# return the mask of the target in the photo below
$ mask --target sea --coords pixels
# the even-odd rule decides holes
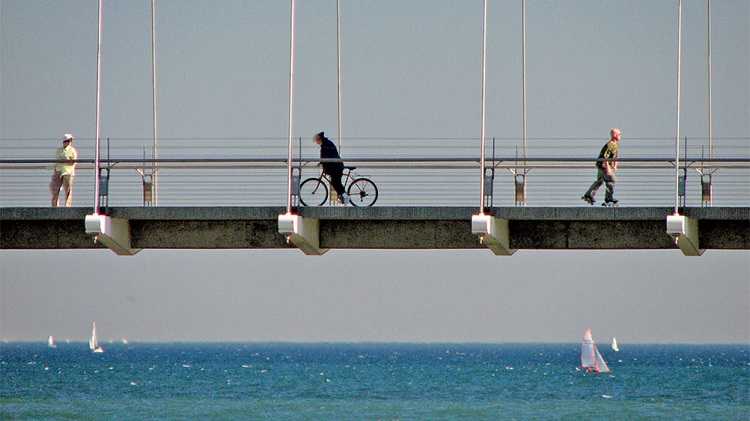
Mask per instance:
[[[161,419],[320,420],[617,420],[621,419],[750,420],[750,345],[621,345],[618,353],[607,346],[598,346],[612,372],[608,373],[588,373],[580,368],[580,344],[419,344],[397,343],[104,343],[104,353],[92,353],[86,343],[59,343],[54,349],[43,342],[13,342],[0,344],[0,419],[97,419],[128,420]]]

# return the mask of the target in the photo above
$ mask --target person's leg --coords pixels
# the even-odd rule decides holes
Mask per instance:
[[[605,184],[606,189],[605,194],[605,202],[616,202],[613,196],[615,184],[616,184],[616,179],[614,174],[610,175],[605,174],[605,178],[603,179]]]
[[[330,177],[331,185],[338,195],[341,198],[345,192],[345,189],[341,181],[343,174],[343,168],[333,168],[325,171]]]
[[[587,191],[584,196],[593,199],[598,190],[605,181],[603,176],[607,176],[603,169],[599,168],[597,172],[597,179],[592,184]]]
[[[56,207],[58,206],[58,202],[60,191],[62,184],[62,179],[60,173],[54,170],[49,187],[52,195],[51,202],[51,206]]]
[[[74,175],[66,175],[62,177],[62,188],[65,195],[65,201],[66,207],[72,207],[72,201],[73,185]]]

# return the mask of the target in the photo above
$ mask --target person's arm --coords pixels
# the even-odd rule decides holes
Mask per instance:
[[[606,173],[607,175],[611,175],[615,172],[617,168],[616,161],[608,160],[607,159],[605,166]],[[612,158],[607,158],[610,159]]]
[[[612,175],[617,169],[617,160],[616,162],[617,155],[616,150],[608,146],[608,147],[604,155],[608,161],[605,161],[605,168],[607,175]]]

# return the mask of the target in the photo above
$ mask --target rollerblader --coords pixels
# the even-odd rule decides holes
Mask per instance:
[[[602,184],[606,185],[605,199],[601,206],[616,206],[619,201],[613,197],[614,189],[616,182],[615,173],[617,169],[617,160],[619,151],[619,147],[618,143],[621,137],[621,131],[614,127],[610,132],[610,139],[608,143],[604,145],[600,152],[596,165],[597,167],[597,179],[589,188],[581,198],[583,200],[591,205],[595,204],[595,194]]]

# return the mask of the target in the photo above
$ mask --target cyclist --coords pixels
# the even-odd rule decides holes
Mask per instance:
[[[338,201],[343,204],[351,203],[350,196],[345,193],[345,189],[341,181],[343,174],[344,166],[343,162],[322,162],[323,170],[330,178],[331,185],[338,195]],[[341,159],[334,143],[324,135],[322,131],[313,136],[313,142],[320,146],[320,159]]]

